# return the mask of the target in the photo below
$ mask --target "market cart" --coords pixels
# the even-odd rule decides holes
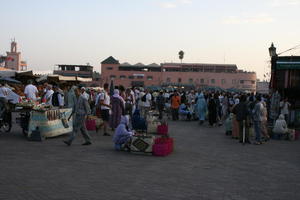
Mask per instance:
[[[43,105],[34,106],[33,104],[27,103],[17,105],[15,111],[20,113],[20,118],[16,118],[23,130],[23,134],[27,137],[30,137],[32,132],[38,129],[43,136],[47,138],[61,135],[69,133],[73,131],[73,123],[72,118],[68,120],[72,112],[72,108],[59,108],[51,107]]]
[[[28,137],[30,137],[31,133],[38,128],[42,135],[47,138],[62,135],[69,133],[73,131],[73,122],[71,117],[69,121],[68,120],[72,112],[71,108],[58,109],[53,108],[45,111],[40,111],[32,110],[30,113],[29,123],[28,128]]]

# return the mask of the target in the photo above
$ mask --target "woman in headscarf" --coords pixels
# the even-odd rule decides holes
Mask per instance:
[[[130,149],[130,147],[129,147],[132,137],[134,134],[134,132],[129,130],[128,128],[129,122],[129,118],[126,116],[122,116],[121,119],[120,123],[117,128],[114,135],[113,140],[113,141],[115,144],[115,149],[118,150],[124,150],[127,148],[129,151]]]
[[[215,97],[213,96],[211,96],[208,103],[208,117],[210,126],[214,126],[217,122],[217,104],[215,100]]]
[[[110,120],[110,124],[111,128],[115,129],[119,125],[121,120],[121,116],[125,114],[125,104],[124,99],[119,95],[119,91],[120,90],[116,89],[114,90],[114,94],[111,99],[111,103],[112,107],[111,111],[112,111]]]
[[[207,111],[207,104],[203,93],[201,93],[198,97],[196,105],[196,112],[198,116],[200,123],[201,124],[203,124],[204,123]]]
[[[279,118],[276,120],[275,125],[273,129],[273,133],[275,134],[284,135],[288,133],[288,128],[287,124],[285,120],[285,118],[283,114],[280,114]]]
[[[74,108],[77,101],[77,97],[76,96],[75,91],[77,87],[78,86],[72,86],[70,90],[68,91],[67,96],[67,105],[65,105],[69,108]]]

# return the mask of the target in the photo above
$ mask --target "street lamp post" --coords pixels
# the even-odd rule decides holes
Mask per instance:
[[[276,66],[277,58],[278,56],[276,52],[276,48],[272,42],[270,49],[269,47],[269,54],[271,58],[271,73],[270,88],[272,89],[276,89]]]

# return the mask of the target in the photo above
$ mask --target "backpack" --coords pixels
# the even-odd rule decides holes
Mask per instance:
[[[146,102],[146,93],[141,99],[141,101]]]

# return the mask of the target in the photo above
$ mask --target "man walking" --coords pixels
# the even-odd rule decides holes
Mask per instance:
[[[96,101],[97,102],[99,102],[100,106],[100,111],[103,122],[104,136],[110,136],[109,132],[108,134],[107,131],[108,124],[109,122],[110,114],[109,112],[111,108],[110,101],[110,96],[108,95],[109,89],[109,85],[110,84],[106,83],[104,85],[104,92],[99,94],[99,96]]]
[[[71,135],[70,136],[69,140],[63,142],[69,146],[73,143],[72,142],[75,138],[75,136],[79,130],[80,130],[86,142],[81,145],[91,145],[90,138],[86,128],[85,123],[87,117],[91,112],[89,104],[86,98],[81,94],[80,89],[76,88],[78,89],[75,89],[75,93],[78,98],[76,105],[75,103],[75,107],[73,110],[72,114],[69,118],[69,120],[72,115],[75,115],[74,119],[74,123],[73,129],[74,129]]]
[[[240,103],[235,106],[233,110],[233,112],[236,116],[236,120],[238,121],[239,127],[239,142],[241,143],[245,142],[250,144],[249,135],[249,126],[248,115],[249,117],[248,107],[246,101],[246,96],[242,94]],[[245,139],[243,142],[243,132],[245,128]]]

